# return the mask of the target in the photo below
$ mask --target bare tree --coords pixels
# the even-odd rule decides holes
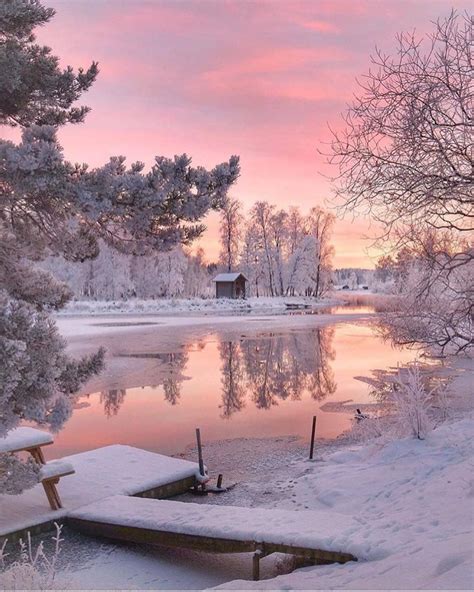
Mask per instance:
[[[347,208],[362,208],[383,224],[387,237],[393,238],[394,231],[407,224],[447,228],[465,232],[474,229],[473,101],[474,97],[472,54],[472,19],[468,14],[460,15],[453,12],[447,19],[436,21],[434,32],[426,39],[418,39],[414,33],[398,35],[398,51],[393,57],[378,50],[371,59],[373,67],[359,83],[361,91],[344,115],[345,129],[341,132],[334,132],[329,161],[339,167],[335,190]],[[399,232],[397,238],[408,236]]]
[[[460,15],[453,11],[449,17],[436,21],[433,33],[428,38],[420,39],[414,34],[399,34],[397,55],[389,56],[378,49],[372,59],[373,67],[359,84],[361,91],[344,116],[345,128],[342,132],[334,132],[329,161],[339,167],[339,173],[335,180],[337,194],[346,209],[365,211],[379,222],[384,230],[380,238],[388,240],[404,262],[403,283],[397,309],[388,319],[391,336],[399,343],[421,343],[442,348],[442,352],[464,352],[472,348],[473,304],[474,291],[472,233],[474,229],[474,121],[473,116],[474,94],[472,54],[472,18],[469,14]]]

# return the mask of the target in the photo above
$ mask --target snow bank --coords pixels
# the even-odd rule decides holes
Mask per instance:
[[[341,304],[337,299],[322,299],[318,300],[308,297],[265,297],[257,298],[253,297],[245,300],[237,299],[213,298],[165,299],[147,300],[135,299],[111,301],[94,301],[90,300],[70,302],[57,316],[74,314],[89,315],[122,313],[133,314],[163,314],[186,313],[206,313],[231,312],[240,313],[278,310],[285,311],[287,303],[298,304],[304,304],[317,307]]]
[[[352,542],[363,544],[372,551],[365,556],[372,560],[380,550],[377,560],[337,565],[312,567],[273,579],[256,583],[237,581],[223,585],[223,589],[380,589],[474,589],[474,535],[473,441],[474,421],[470,418],[438,427],[423,441],[408,439],[391,442],[384,446],[370,445],[337,452],[324,462],[313,463],[301,462],[300,476],[287,481],[288,497],[283,507],[307,508],[332,514],[337,512],[356,517],[364,527],[350,538]]]

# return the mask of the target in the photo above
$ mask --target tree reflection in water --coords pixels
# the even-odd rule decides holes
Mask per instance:
[[[183,372],[188,362],[188,352],[185,350],[180,352],[162,353],[128,354],[127,357],[146,358],[152,358],[159,361],[160,377],[164,370],[165,376],[149,387],[153,390],[162,385],[164,393],[165,400],[172,405],[176,405],[180,399],[181,393],[181,385],[183,381]],[[100,392],[100,402],[104,407],[104,412],[107,417],[111,417],[117,414],[125,399],[127,391],[126,389],[111,389],[109,390]],[[142,385],[143,388],[148,385]]]
[[[238,342],[228,341],[221,341],[218,346],[222,365],[221,364],[222,403],[220,407],[222,410],[221,417],[228,418],[235,412],[242,410],[245,405],[246,384],[246,380],[240,345]]]
[[[314,399],[319,401],[334,393],[337,389],[331,364],[335,357],[333,346],[334,328],[326,327],[303,332],[296,332],[289,334],[270,334],[262,338],[248,339],[243,342],[220,342],[219,351],[221,359],[222,387],[222,417],[229,418],[234,413],[241,410],[245,404],[245,396],[247,392],[257,408],[268,409],[285,399],[299,400],[305,391],[309,392]]]
[[[104,407],[104,414],[109,418],[117,414],[124,401],[126,394],[126,389],[112,389],[100,392],[100,402]]]
[[[335,357],[335,352],[332,346],[334,335],[334,327],[325,327],[302,332],[267,334],[263,337],[251,338],[240,341],[219,341],[218,346],[222,387],[221,418],[228,418],[245,407],[247,396],[258,409],[269,409],[285,399],[300,400],[305,392],[309,393],[313,399],[320,401],[337,391],[331,364]],[[162,385],[165,399],[170,405],[176,405],[180,401],[184,370],[189,361],[188,347],[178,352],[163,353],[129,354],[128,357],[143,357],[157,359],[159,363],[159,378],[152,390]],[[99,393],[107,418],[117,414],[126,396],[126,389],[113,389]],[[198,352],[205,347],[205,343],[197,343]]]
[[[184,350],[183,352],[164,354],[165,358],[164,361],[168,370],[168,376],[163,380],[163,385],[165,400],[172,405],[176,405],[181,396],[181,387],[183,380],[183,372],[188,362],[188,354]]]

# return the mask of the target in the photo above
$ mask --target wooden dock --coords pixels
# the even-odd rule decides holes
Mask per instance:
[[[312,308],[314,305],[307,303],[291,303],[287,302],[286,301],[285,306],[287,310],[304,310]]]
[[[357,521],[349,517],[330,512],[294,511],[187,503],[172,501],[139,499],[122,496],[112,496],[69,513],[67,524],[86,535],[105,537],[128,542],[176,547],[218,553],[253,553],[253,579],[259,580],[259,563],[262,558],[276,552],[290,554],[315,563],[344,563],[358,560],[347,548],[352,533],[361,528]]]
[[[22,538],[29,532],[33,535],[54,529],[54,522],[65,522],[70,511],[104,498],[117,494],[161,499],[184,493],[196,484],[199,471],[199,464],[123,445],[113,445],[65,457],[61,460],[69,463],[75,468],[75,473],[60,481],[58,487],[64,507],[58,510],[51,510],[41,485],[40,484],[18,496],[0,495],[0,546],[6,538],[9,545]]]

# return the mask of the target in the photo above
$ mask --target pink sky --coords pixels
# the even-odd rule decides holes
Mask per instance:
[[[367,71],[370,53],[376,44],[389,52],[394,46],[395,33],[415,28],[423,32],[430,28],[430,21],[449,13],[452,6],[462,9],[463,5],[454,0],[353,0],[261,1],[43,0],[58,11],[54,20],[37,34],[40,41],[51,46],[64,65],[87,66],[93,60],[99,61],[100,73],[95,85],[84,97],[83,103],[93,108],[84,124],[60,131],[67,158],[96,165],[104,163],[110,155],[125,154],[130,162],[140,159],[150,165],[155,155],[172,155],[187,152],[195,163],[210,167],[236,153],[241,156],[242,175],[232,192],[248,208],[257,200],[266,200],[279,206],[299,205],[304,212],[314,205],[324,205],[331,192],[330,183],[320,174],[329,172],[316,148],[328,139],[327,122],[337,128],[339,116],[355,87],[355,77]],[[334,237],[336,266],[373,266],[375,251],[366,252],[371,242],[362,238],[371,232],[366,219],[337,220]],[[206,221],[209,230],[200,242],[211,260],[217,256],[217,214],[212,214]]]

